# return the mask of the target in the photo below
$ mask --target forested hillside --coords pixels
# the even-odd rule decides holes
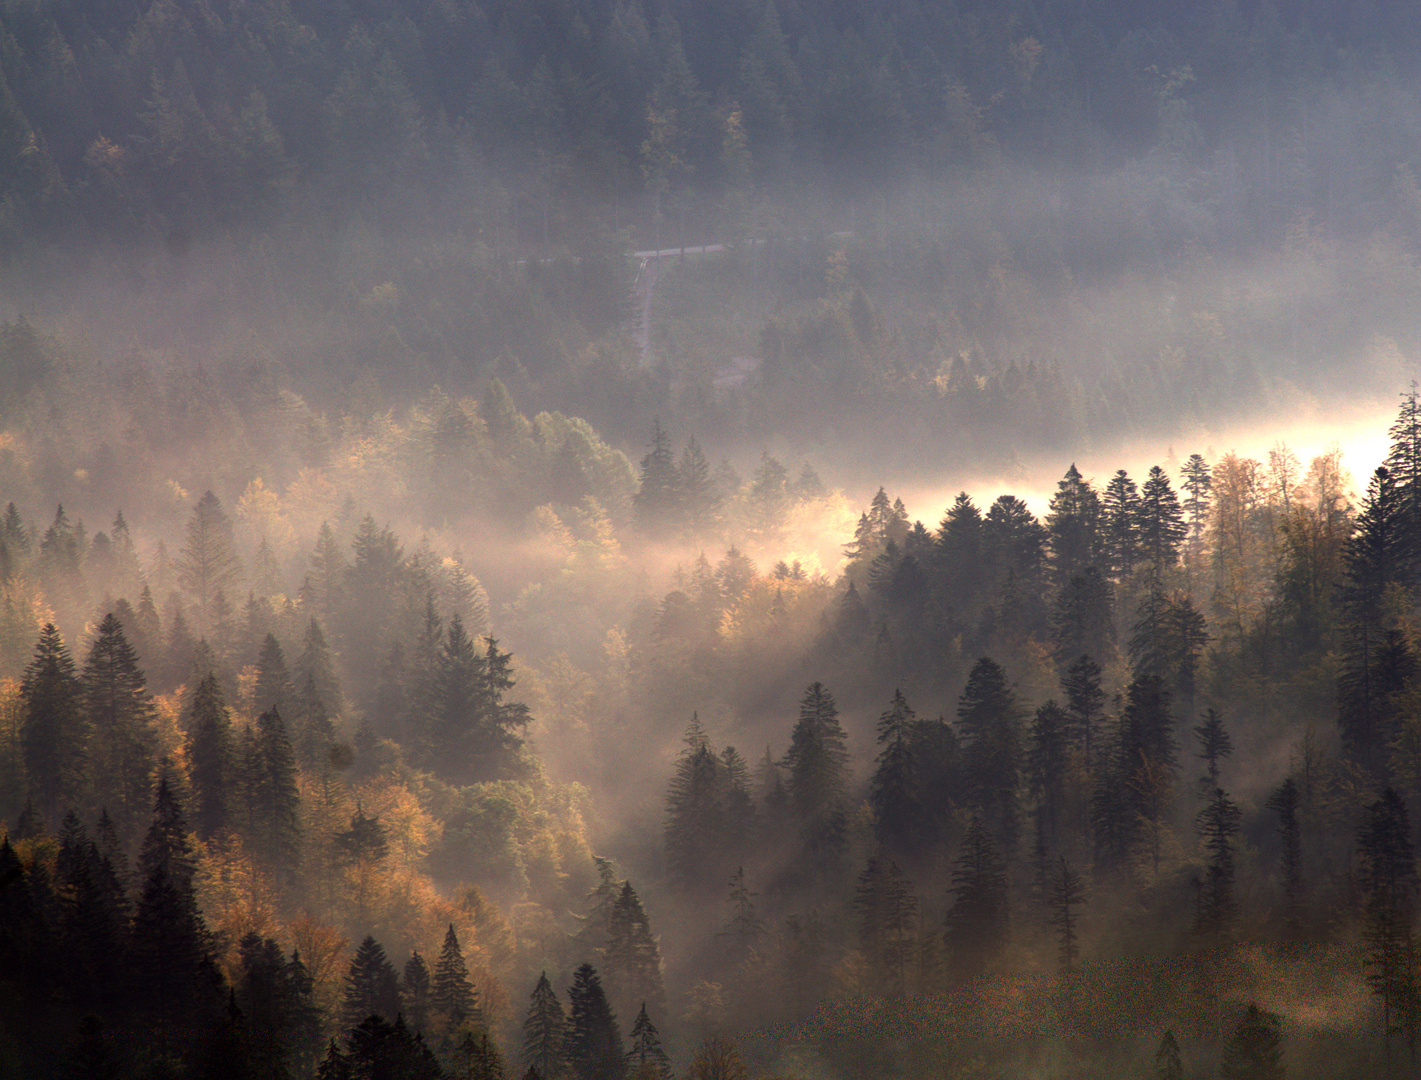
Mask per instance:
[[[1082,4],[430,0],[0,0],[0,1073],[29,1080],[819,1080],[1058,1077],[1372,1078],[1413,1073],[1421,1025],[1415,822],[1421,791],[1421,402],[1417,390],[1421,24],[1403,3]]]

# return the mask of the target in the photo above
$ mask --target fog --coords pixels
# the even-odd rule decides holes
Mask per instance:
[[[75,4],[0,2],[0,1053],[18,1076],[752,1080],[956,1077],[1383,1075],[1420,1037],[1414,809],[1421,792],[1421,361],[1418,23],[1406,5],[1050,5],[623,2]]]

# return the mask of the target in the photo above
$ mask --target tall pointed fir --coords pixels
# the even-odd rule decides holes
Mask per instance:
[[[137,657],[118,620],[111,613],[102,620],[82,672],[83,704],[93,731],[92,753],[95,770],[97,802],[109,808],[122,835],[136,836],[148,809],[157,744],[156,709],[147,691],[145,676],[138,666]]]
[[[41,814],[55,821],[65,808],[83,805],[90,778],[90,727],[82,709],[81,687],[73,661],[55,624],[47,623],[42,630],[31,661],[25,671],[20,690],[23,705],[21,743],[32,797]]]
[[[1005,864],[980,817],[974,816],[963,838],[952,874],[951,901],[946,917],[944,938],[950,967],[959,978],[966,979],[982,976],[1005,946],[1008,932],[1008,888]]]
[[[623,1080],[626,1064],[622,1038],[613,1012],[607,1000],[596,969],[584,962],[575,970],[573,983],[569,990],[571,1009],[568,1054],[571,1066],[578,1080]]]
[[[658,943],[651,931],[649,920],[631,884],[626,881],[611,912],[608,940],[604,950],[604,966],[612,1008],[628,1015],[638,1004],[647,1005],[659,1013],[664,1007],[665,996]]]
[[[522,1061],[527,1068],[536,1070],[538,1075],[546,1080],[556,1080],[568,1070],[567,1052],[569,1028],[567,1016],[547,977],[546,972],[542,972],[532,992],[529,1007],[523,1025]]]
[[[1362,950],[1364,976],[1383,1006],[1383,1028],[1388,1061],[1392,1033],[1399,1030],[1413,1050],[1417,1039],[1419,998],[1414,927],[1418,908],[1418,880],[1413,837],[1405,802],[1389,787],[1378,800],[1366,808],[1358,837],[1359,881],[1363,900]]]
[[[249,781],[253,785],[254,803],[257,812],[252,839],[254,848],[282,875],[293,874],[300,856],[300,804],[295,755],[278,709],[273,708],[258,717],[256,733],[257,773]]]
[[[869,802],[875,813],[875,831],[880,848],[912,864],[925,848],[930,835],[919,795],[919,779],[915,756],[915,739],[916,717],[900,690],[895,691],[889,707],[878,720],[877,740],[882,749],[877,758],[877,768],[871,780]]]
[[[263,712],[274,709],[289,711],[295,692],[282,648],[276,636],[267,632],[262,643],[256,665],[256,679],[252,699],[253,712]]]
[[[404,968],[401,981],[401,992],[409,1025],[418,1033],[427,1029],[432,998],[432,979],[427,965],[416,949],[411,955]]]
[[[203,677],[194,694],[187,725],[187,752],[194,805],[194,827],[200,838],[210,839],[228,825],[231,791],[234,778],[231,722],[216,675],[210,672]]]
[[[1238,834],[1242,815],[1240,810],[1222,790],[1216,788],[1210,803],[1196,816],[1196,826],[1206,854],[1205,877],[1200,886],[1198,907],[1196,911],[1194,931],[1202,943],[1211,948],[1226,947],[1232,939],[1237,912],[1235,889],[1234,837]]]
[[[484,1019],[478,1004],[477,994],[470,980],[460,944],[454,928],[450,923],[435,967],[430,1008],[448,1034],[464,1028],[483,1029]]]
[[[638,491],[633,496],[633,508],[637,523],[646,533],[657,534],[664,532],[676,519],[680,503],[679,478],[669,438],[658,422],[654,421],[652,437],[648,452],[641,461]]]
[[[916,947],[917,901],[913,886],[890,857],[878,855],[871,857],[858,881],[855,900],[858,917],[858,933],[860,945],[869,964],[874,987],[881,995],[896,997],[906,992],[909,966]]]
[[[1051,500],[1046,522],[1050,536],[1049,545],[1053,578],[1058,585],[1064,584],[1090,566],[1098,566],[1099,550],[1100,499],[1097,494],[1072,463]]]
[[[243,572],[236,550],[230,522],[218,499],[211,491],[207,491],[195,507],[187,526],[185,541],[177,566],[179,584],[196,599],[205,621],[211,614],[213,602],[218,593],[232,590],[241,580]]]
[[[1018,834],[1017,799],[1020,779],[1019,766],[1021,743],[1021,708],[1002,668],[990,658],[983,657],[973,666],[957,708],[958,726],[963,739],[964,773],[968,781],[967,802],[971,808],[992,822],[996,837],[1008,850],[1015,844]]]
[[[383,948],[373,937],[366,935],[353,956],[346,975],[341,1010],[341,1022],[347,1028],[354,1028],[372,1016],[388,1020],[399,1015],[403,1009],[397,974],[387,958]]]
[[[799,717],[792,732],[790,746],[785,759],[791,810],[799,826],[804,860],[808,866],[827,871],[841,856],[847,839],[847,817],[846,794],[849,780],[847,742],[833,697],[821,683],[815,682],[808,687],[800,701]]]
[[[669,1059],[661,1044],[658,1033],[648,1014],[646,1004],[642,1003],[632,1027],[631,1036],[632,1045],[627,1055],[627,1080],[671,1080],[672,1074]]]

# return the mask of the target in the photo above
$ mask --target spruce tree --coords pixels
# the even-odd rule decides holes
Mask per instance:
[[[1141,541],[1141,504],[1137,486],[1124,469],[1118,470],[1106,486],[1102,498],[1100,535],[1103,569],[1118,580],[1128,576],[1144,554]]]
[[[1058,671],[1063,671],[1081,655],[1108,657],[1115,653],[1116,639],[1113,614],[1114,600],[1113,586],[1096,567],[1088,567],[1079,574],[1072,576],[1058,592],[1052,615],[1052,653]]]
[[[292,679],[298,690],[309,682],[314,685],[314,691],[329,714],[339,716],[344,711],[340,681],[335,672],[333,658],[320,622],[313,616],[308,622],[302,641],[302,650],[295,663]]]
[[[1155,1080],[1183,1080],[1184,1075],[1179,1046],[1172,1031],[1167,1030],[1162,1037],[1155,1055]]]
[[[1302,930],[1304,891],[1300,821],[1300,796],[1297,782],[1290,775],[1269,797],[1267,807],[1278,814],[1278,833],[1282,848],[1280,869],[1283,883],[1282,926],[1285,938],[1293,940],[1300,936]]]
[[[26,668],[20,690],[23,705],[21,741],[31,793],[40,811],[54,820],[64,808],[84,805],[90,778],[90,730],[82,706],[82,689],[73,661],[55,624],[47,623],[42,630],[32,660]]]
[[[656,939],[651,932],[649,920],[631,884],[626,881],[611,911],[608,940],[604,950],[604,966],[612,1008],[630,1012],[634,1003],[649,1004],[659,1012],[664,1006],[664,990],[659,949]]]
[[[1208,797],[1219,785],[1218,780],[1221,760],[1231,755],[1233,748],[1230,737],[1222,719],[1214,708],[1208,708],[1203,723],[1195,727],[1194,733],[1199,743],[1198,757],[1205,762],[1205,772],[1199,779],[1200,792]]]
[[[377,1017],[385,1019],[399,1015],[402,1007],[398,978],[381,945],[371,936],[366,936],[353,956],[346,975],[341,1011],[342,1023],[346,1028],[353,1028],[370,1018]]]
[[[281,645],[273,634],[267,633],[262,643],[257,662],[257,674],[252,703],[253,711],[288,710],[295,694]]]
[[[1177,561],[1179,548],[1188,532],[1183,510],[1166,474],[1159,466],[1153,466],[1141,491],[1139,539],[1143,555],[1149,561],[1152,572],[1157,578]]]
[[[568,1022],[565,1012],[544,971],[540,976],[532,992],[529,1008],[523,1023],[522,1059],[525,1065],[546,1080],[556,1080],[567,1070]]]
[[[293,873],[299,859],[300,839],[300,806],[295,755],[279,712],[273,707],[258,718],[256,732],[257,774],[254,780],[254,804],[258,811],[252,840],[257,851],[284,875]]]
[[[1073,660],[1060,681],[1066,700],[1066,708],[1071,744],[1081,751],[1087,774],[1091,770],[1094,758],[1093,754],[1096,730],[1104,715],[1105,695],[1101,687],[1101,667],[1091,656],[1081,655]]]
[[[98,802],[113,811],[121,833],[134,835],[146,814],[151,793],[152,774],[156,758],[156,709],[147,691],[145,678],[138,666],[136,653],[129,643],[118,620],[110,613],[100,624],[81,677],[83,705],[93,732],[92,750]]]
[[[833,697],[821,683],[815,682],[808,687],[800,702],[799,718],[793,730],[785,761],[791,810],[799,826],[804,854],[810,865],[826,866],[825,860],[836,859],[845,842],[847,808],[845,802],[848,780],[846,736],[838,720],[838,713]]]
[[[1241,811],[1221,789],[1215,789],[1211,802],[1196,816],[1196,827],[1207,856],[1205,877],[1201,885],[1194,927],[1195,934],[1206,944],[1213,947],[1225,946],[1231,941],[1237,912],[1233,844],[1240,827]]]
[[[668,1056],[661,1045],[658,1033],[648,1014],[646,1005],[643,1001],[636,1017],[631,1033],[632,1046],[627,1055],[627,1080],[671,1080],[672,1072]]]
[[[1058,937],[1058,961],[1063,974],[1070,975],[1079,956],[1079,909],[1086,899],[1083,879],[1069,864],[1065,858],[1061,857],[1050,882],[1049,900],[1050,910],[1049,923],[1056,928]]]
[[[1046,523],[1050,535],[1049,545],[1053,578],[1061,586],[1086,569],[1099,563],[1099,538],[1100,500],[1096,492],[1082,476],[1073,463],[1058,485],[1057,491],[1052,497]]]
[[[1020,775],[1021,709],[1000,665],[988,657],[981,657],[974,666],[957,705],[958,726],[963,739],[963,763],[967,786],[966,805],[993,822],[995,835],[1009,848],[1015,843],[1019,826],[1016,811]]]
[[[952,874],[951,901],[946,917],[944,938],[950,965],[960,979],[974,978],[982,975],[1005,946],[1008,932],[1008,891],[1005,865],[980,817],[974,816],[963,838]]]
[[[878,992],[887,996],[900,996],[906,992],[908,968],[915,949],[917,902],[914,888],[890,857],[872,856],[858,880],[855,901],[858,917],[858,934],[860,945],[871,969]]]
[[[680,506],[680,487],[676,464],[669,437],[655,420],[649,451],[641,460],[638,490],[633,496],[633,506],[637,522],[642,529],[652,534],[663,533],[675,520]]]
[[[432,999],[432,980],[427,964],[418,952],[414,951],[404,968],[401,984],[402,998],[410,1026],[418,1033],[427,1028]]]
[[[1359,881],[1363,899],[1363,970],[1369,986],[1382,1000],[1385,1044],[1389,1061],[1391,1034],[1399,1029],[1410,1047],[1416,1043],[1418,998],[1414,929],[1417,912],[1418,881],[1412,833],[1405,801],[1389,788],[1366,809],[1358,837]]]
[[[925,848],[929,835],[925,829],[924,811],[919,798],[920,779],[915,759],[915,739],[916,717],[900,690],[895,690],[889,709],[878,720],[878,744],[883,747],[877,758],[877,768],[870,782],[869,802],[875,813],[875,830],[879,846],[905,860],[914,860]]]
[[[206,491],[196,506],[188,523],[183,550],[177,564],[179,583],[196,599],[204,617],[211,614],[214,600],[218,593],[231,590],[242,579],[243,571],[236,550],[230,522],[218,499],[211,491]]]
[[[578,1080],[622,1080],[626,1067],[626,1057],[616,1019],[604,993],[599,976],[591,964],[583,963],[576,969],[572,986],[569,990],[570,1012],[570,1031],[568,1041],[568,1055],[571,1066]]]
[[[1239,1023],[1225,1044],[1222,1052],[1219,1070],[1220,1080],[1283,1080],[1286,1074],[1281,1046],[1279,1017],[1260,1009],[1255,1002],[1249,1002]]]
[[[438,1017],[447,1031],[452,1032],[462,1028],[481,1029],[484,1023],[476,993],[470,980],[457,935],[450,923],[434,971],[430,1001],[431,1011]]]

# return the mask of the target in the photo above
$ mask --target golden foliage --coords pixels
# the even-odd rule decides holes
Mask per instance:
[[[238,973],[238,946],[244,935],[254,932],[263,937],[279,937],[280,931],[275,893],[270,883],[254,862],[237,835],[226,833],[199,847],[194,883],[198,903],[214,936],[218,963],[230,981],[234,982]]]

